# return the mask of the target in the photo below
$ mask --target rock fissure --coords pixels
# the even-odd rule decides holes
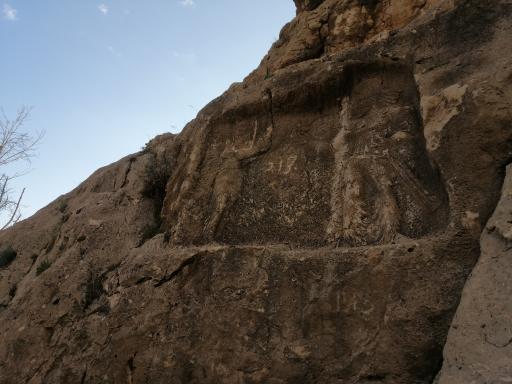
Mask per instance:
[[[80,381],[81,384],[85,384],[87,376],[87,366],[84,370],[83,374]]]
[[[128,177],[130,172],[132,168],[132,164],[136,161],[136,157],[132,157],[134,158],[130,158],[125,172],[123,176],[122,182],[119,188],[120,189],[124,188],[126,185],[128,181]],[[116,188],[115,181],[114,182],[114,189]]]
[[[163,278],[162,278],[157,282],[154,285],[155,288],[161,287],[161,286],[170,282],[177,277],[184,271],[186,267],[192,266],[193,264],[197,262],[198,258],[196,254],[193,256],[188,258],[182,262],[178,268],[171,273],[169,274],[166,273]]]
[[[137,354],[137,351],[129,360],[128,358],[127,365],[128,372],[127,377],[127,383],[129,384],[133,384],[133,377],[135,369],[134,360]]]

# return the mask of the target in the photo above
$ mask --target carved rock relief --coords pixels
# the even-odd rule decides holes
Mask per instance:
[[[324,105],[319,110],[306,105],[301,114],[288,113],[284,104],[277,113],[273,112],[271,91],[264,93],[261,111],[214,123],[211,128],[204,128],[199,138],[209,144],[195,144],[207,148],[202,158],[196,156],[196,150],[192,150],[180,186],[169,186],[178,192],[173,201],[171,236],[173,242],[180,243],[182,238],[194,243],[218,242],[231,244],[282,243],[311,246],[327,245],[354,246],[389,243],[398,235],[418,238],[438,230],[446,223],[448,213],[446,196],[439,174],[427,155],[418,94],[412,71],[403,64],[348,64],[340,88],[322,97]]]
[[[329,197],[332,174],[333,155],[331,144],[333,133],[332,127],[336,124],[335,102],[329,102],[333,105],[320,112],[308,110],[300,115],[287,112],[286,106],[280,109],[285,112],[276,114],[272,149],[249,164],[243,161],[242,176],[243,181],[240,197],[227,213],[219,228],[217,240],[224,243],[286,243],[309,246],[326,244],[325,229],[330,213]]]
[[[339,116],[340,130],[333,142],[335,154],[335,167],[331,199],[332,215],[327,228],[328,239],[338,245],[356,246],[391,242],[398,234],[412,238],[418,238],[441,227],[447,216],[447,199],[439,176],[428,158],[419,107],[419,97],[411,71],[400,65],[392,67],[353,67],[351,86],[341,103]]]
[[[256,143],[256,136],[258,132],[258,122],[256,119],[252,143],[248,146],[237,149],[234,144],[227,144],[221,155],[221,163],[213,185],[212,199],[213,209],[205,225],[204,234],[206,240],[213,240],[217,232],[217,229],[226,209],[228,209],[235,203],[239,196],[242,185],[242,162],[253,160],[258,156],[268,151],[271,145],[272,132],[273,130],[272,124],[269,125],[263,137]]]

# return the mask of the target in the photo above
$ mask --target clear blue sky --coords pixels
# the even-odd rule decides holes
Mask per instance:
[[[29,173],[16,181],[16,188],[27,187],[22,216],[27,217],[60,195],[71,190],[98,168],[136,151],[157,134],[170,131],[177,132],[209,101],[222,93],[232,82],[240,81],[257,65],[278,35],[281,27],[295,15],[293,0],[89,0],[0,0],[0,42],[2,58],[0,62],[0,105],[11,118],[20,105],[34,106],[27,129],[46,131]]]

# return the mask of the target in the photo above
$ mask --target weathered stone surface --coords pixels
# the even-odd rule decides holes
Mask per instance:
[[[439,377],[439,384],[500,383],[510,383],[512,379],[512,229],[512,166],[509,165],[500,201],[491,219],[488,223],[482,235],[481,242],[482,253],[463,291],[462,299],[452,324],[445,349],[444,365]]]
[[[297,13],[303,12],[304,11],[308,11],[312,10],[318,6],[323,0],[294,0],[295,4],[297,8]]]
[[[0,383],[375,383],[396,384],[431,383],[441,367],[443,346],[465,282],[480,253],[480,235],[499,198],[506,165],[512,160],[512,62],[511,51],[512,5],[509,1],[361,1],[327,0],[320,2],[298,2],[298,15],[286,27],[257,70],[206,106],[181,134],[156,137],[143,151],[96,172],[79,187],[26,220],[0,234],[0,247],[12,247],[17,257],[0,270]]]

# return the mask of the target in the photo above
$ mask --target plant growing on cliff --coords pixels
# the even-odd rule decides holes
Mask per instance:
[[[3,219],[0,229],[4,229],[20,220],[21,217],[20,206],[25,191],[24,187],[19,194],[13,195],[12,187],[11,183],[14,178],[21,176],[24,172],[16,172],[12,173],[6,170],[6,167],[10,169],[13,165],[17,167],[20,162],[30,163],[31,159],[35,156],[35,151],[39,142],[42,137],[42,133],[33,135],[24,131],[24,125],[28,119],[31,111],[30,107],[23,107],[18,110],[15,120],[10,120],[1,109],[0,112],[0,215]]]
[[[269,68],[267,67],[266,67],[265,80],[269,79],[273,76],[272,75]]]
[[[145,181],[144,188],[142,192],[145,197],[151,198],[160,201],[165,197],[165,193],[167,182],[170,176],[171,171],[169,163],[158,161],[154,155],[152,159],[146,166],[144,175]]]
[[[36,270],[36,276],[38,276],[46,270],[51,266],[51,263],[47,260],[45,260],[39,264]]]
[[[0,250],[0,268],[3,267],[7,266],[16,258],[17,254],[17,253],[12,247],[8,246]]]

